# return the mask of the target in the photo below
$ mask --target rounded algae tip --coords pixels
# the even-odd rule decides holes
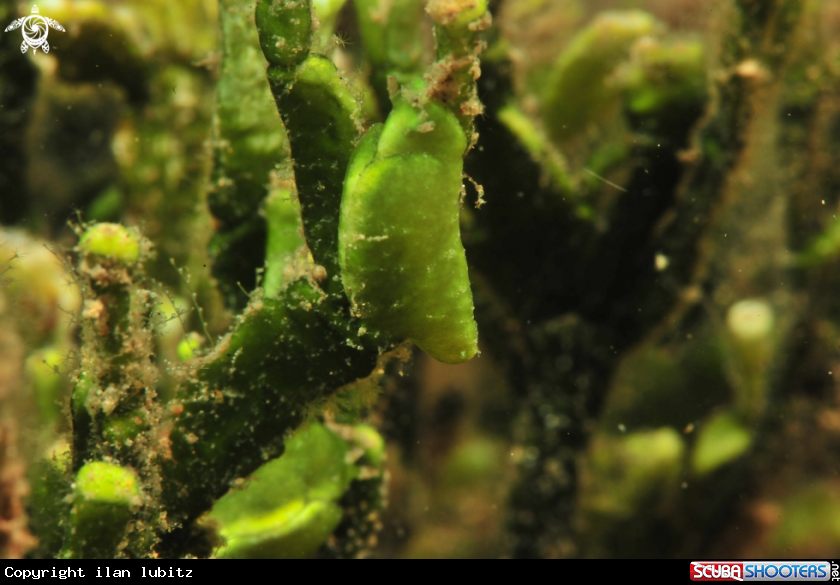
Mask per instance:
[[[87,500],[103,502],[134,504],[138,501],[140,494],[136,478],[132,472],[117,465],[101,461],[88,463],[79,470],[76,479],[76,492]]]
[[[769,303],[760,299],[746,299],[738,302],[731,306],[727,313],[726,321],[729,331],[738,339],[744,341],[753,341],[765,338],[772,333],[774,322],[774,312]]]
[[[99,223],[88,228],[82,235],[79,241],[78,248],[88,253],[95,254],[129,265],[136,263],[140,256],[140,239],[133,231],[119,224],[109,223]]]

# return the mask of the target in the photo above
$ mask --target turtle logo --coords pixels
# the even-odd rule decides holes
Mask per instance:
[[[28,47],[32,48],[35,54],[38,48],[42,49],[44,53],[48,53],[50,48],[47,39],[49,27],[65,33],[65,30],[57,21],[40,15],[37,6],[33,6],[31,15],[14,20],[11,24],[6,27],[5,32],[14,30],[22,26],[23,42],[21,46],[21,52],[26,53]]]

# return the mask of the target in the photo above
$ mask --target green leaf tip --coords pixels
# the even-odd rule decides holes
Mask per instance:
[[[478,24],[489,15],[486,0],[429,0],[426,10],[435,23],[451,32],[463,30],[472,32],[486,27]]]
[[[133,505],[139,504],[140,494],[136,478],[132,472],[117,465],[105,462],[92,462],[83,466],[77,474],[75,488],[76,496],[88,502]]]
[[[312,13],[310,0],[259,0],[256,5],[255,18],[260,40],[260,44],[266,59],[271,64],[286,68],[292,68],[300,64],[308,57],[312,42]]]
[[[320,424],[314,423],[294,435],[288,442],[283,456],[267,463],[257,470],[243,489],[233,490],[219,499],[210,515],[210,519],[216,523],[226,543],[217,550],[217,556],[225,558],[304,558],[312,555],[326,540],[340,522],[342,513],[338,502],[360,471],[350,460],[350,444]]]
[[[368,425],[358,425],[354,427],[354,437],[357,443],[361,445],[364,450],[364,454],[371,465],[378,467],[383,465],[386,457],[386,448],[385,441],[381,434],[373,427]]]
[[[176,351],[179,358],[182,362],[186,362],[195,357],[195,352],[204,346],[206,342],[205,338],[199,334],[192,332],[184,337],[179,343]]]
[[[141,247],[138,235],[128,228],[118,224],[110,223],[99,223],[87,229],[82,235],[79,241],[78,248],[85,252],[98,255],[131,266],[139,260]]]
[[[635,42],[630,59],[616,69],[614,83],[624,91],[626,108],[630,113],[642,116],[659,115],[682,115],[686,108],[701,108],[708,96],[706,69],[706,56],[703,43],[698,40],[680,40],[664,42],[647,36],[643,42]]]
[[[341,519],[341,508],[333,502],[295,500],[263,517],[252,519],[248,518],[226,527],[222,534],[226,540],[226,546],[217,552],[219,558],[237,558],[241,559],[258,558],[292,559],[310,557],[329,536]]]
[[[659,26],[655,18],[649,14],[641,11],[615,11],[603,13],[597,17],[569,43],[568,47],[557,59],[546,81],[541,107],[548,134],[556,141],[562,142],[580,134],[591,124],[600,120],[619,102],[619,90],[606,82],[617,68],[629,55],[634,44],[641,38],[654,34]]]
[[[463,159],[467,139],[456,117],[441,106],[429,102],[420,111],[400,99],[383,127],[375,126],[362,139],[349,165],[342,202],[339,232],[339,256],[344,286],[358,314],[385,333],[409,339],[433,357],[445,363],[461,363],[477,355],[477,326],[473,318],[473,302],[459,222]]]
[[[711,472],[743,455],[752,446],[752,437],[749,431],[733,412],[723,412],[712,417],[701,430],[699,434],[692,459],[693,470],[700,476]]]

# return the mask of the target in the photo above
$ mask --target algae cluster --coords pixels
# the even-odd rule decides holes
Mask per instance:
[[[42,0],[39,11],[65,26],[49,33],[50,52],[20,54],[20,31],[0,33],[0,511],[0,556],[11,558],[353,557],[684,557],[837,556],[840,516],[834,475],[840,430],[837,291],[840,94],[840,12],[829,0],[602,0],[271,0],[97,1]],[[30,14],[29,4],[0,0],[0,22]]]

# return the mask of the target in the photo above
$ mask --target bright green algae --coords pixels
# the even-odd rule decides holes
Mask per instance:
[[[477,354],[477,327],[473,318],[473,304],[464,249],[460,238],[459,203],[462,175],[462,154],[466,148],[466,137],[456,117],[432,102],[419,111],[400,100],[383,127],[374,127],[363,139],[350,163],[343,196],[340,229],[340,260],[344,285],[359,314],[373,325],[393,335],[408,338],[433,357],[447,363],[460,363]]]

